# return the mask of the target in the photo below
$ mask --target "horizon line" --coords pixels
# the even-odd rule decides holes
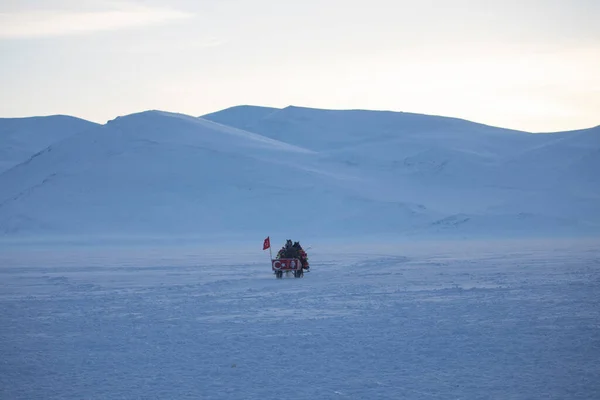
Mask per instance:
[[[159,112],[184,115],[195,118],[202,118],[209,115],[214,114],[236,108],[266,108],[281,111],[292,108],[304,109],[318,111],[360,112],[392,113],[418,115],[435,118],[441,118],[457,120],[499,129],[517,132],[536,134],[545,134],[571,132],[594,129],[600,127],[600,123],[596,125],[579,128],[565,130],[545,131],[530,131],[519,129],[500,126],[461,117],[439,114],[433,114],[421,112],[386,109],[352,108],[323,108],[290,104],[284,107],[279,107],[260,105],[247,103],[245,104],[239,104],[230,106],[200,115],[189,114],[176,111],[171,111],[164,109],[152,108],[117,115],[102,122],[72,114],[61,113],[28,115],[10,116],[0,116],[0,120],[7,119],[26,119],[56,117],[67,117],[74,118],[103,126],[117,118],[150,112]]]

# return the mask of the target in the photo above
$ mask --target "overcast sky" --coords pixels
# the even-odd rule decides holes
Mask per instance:
[[[117,116],[152,109],[180,112],[196,116],[239,104],[284,107],[288,105],[338,109],[373,109],[414,112],[459,117],[493,125],[532,131],[552,131],[590,127],[600,124],[600,0],[237,0],[107,1],[89,0],[0,0],[0,117],[67,114],[103,123]]]

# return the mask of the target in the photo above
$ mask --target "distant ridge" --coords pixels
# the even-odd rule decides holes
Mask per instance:
[[[247,105],[239,105],[212,113],[201,116],[201,118],[213,121],[218,123],[222,123],[242,129],[244,129],[259,120],[266,117],[271,114],[280,110],[277,108],[257,106]],[[235,121],[235,124],[232,124],[231,121]]]

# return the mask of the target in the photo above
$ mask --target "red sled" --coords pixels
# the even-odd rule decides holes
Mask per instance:
[[[302,264],[300,259],[294,258],[283,258],[279,259],[272,259],[272,269],[275,275],[278,279],[282,278],[284,272],[286,272],[286,275],[293,272],[295,278],[303,277],[303,273],[304,275]]]

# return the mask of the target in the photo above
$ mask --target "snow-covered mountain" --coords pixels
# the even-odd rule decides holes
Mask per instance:
[[[72,136],[38,154],[29,161],[0,175],[0,226],[4,235],[33,234],[39,235],[70,234],[125,235],[144,236],[181,235],[226,236],[238,234],[292,231],[306,235],[313,231],[332,233],[346,226],[352,226],[357,215],[365,214],[362,225],[380,229],[395,223],[394,229],[413,220],[423,223],[427,216],[412,212],[409,205],[393,205],[396,210],[383,220],[372,213],[392,206],[375,202],[369,197],[348,189],[357,178],[339,173],[331,173],[319,168],[318,153],[258,135],[205,120],[182,115],[159,112],[146,112],[119,118],[82,135]]]
[[[55,116],[20,118],[0,118],[0,173],[1,173],[25,161],[38,152],[44,149],[51,144],[77,133],[82,132],[97,125],[98,124],[74,117],[60,115]]]
[[[512,146],[515,142],[528,140],[521,132],[493,127],[455,118],[400,112],[360,110],[329,110],[290,106],[279,110],[252,106],[238,106],[215,113],[204,115],[202,118],[225,124],[261,134],[272,138],[299,145],[315,150],[337,150],[357,145],[379,143],[392,139],[416,139],[421,140],[425,138],[441,143],[470,148],[478,152],[489,151],[494,153],[515,150]],[[488,139],[495,136],[497,140],[494,145],[490,145]]]
[[[357,110],[339,111],[289,107],[282,109],[242,106],[198,118],[179,114],[151,111],[120,117],[77,135],[64,133],[64,137],[30,159],[0,175],[0,233],[6,237],[159,237],[244,238],[279,234],[288,237],[344,237],[394,235],[501,236],[594,235],[600,233],[600,186],[592,168],[598,164],[599,128],[574,132],[534,134],[497,128],[458,119],[416,114]]]
[[[483,235],[551,234],[568,235],[595,232],[600,224],[600,183],[598,179],[600,143],[600,127],[575,131],[538,134],[503,129],[454,118],[382,111],[342,110],[322,110],[298,107],[289,107],[262,115],[248,106],[245,114],[237,107],[202,117],[210,119],[217,115],[221,122],[234,126],[241,126],[264,135],[317,150],[321,161],[330,169],[341,168],[365,179],[358,190],[369,193],[380,201],[412,203],[443,217],[417,230],[421,232],[441,232]],[[251,121],[238,116],[254,114],[256,118]]]

